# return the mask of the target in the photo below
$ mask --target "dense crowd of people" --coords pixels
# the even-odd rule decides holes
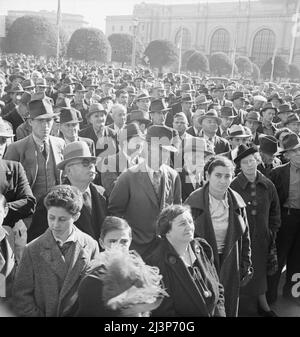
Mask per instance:
[[[155,73],[148,68],[138,67],[134,70],[63,59],[59,61],[17,54],[1,55],[0,68],[0,221],[0,298],[16,316],[59,316],[212,316],[231,317],[244,316],[250,303],[254,303],[256,315],[267,317],[277,316],[270,306],[277,301],[279,282],[284,266],[287,272],[282,294],[288,301],[300,303],[293,293],[294,275],[300,272],[300,84],[256,83],[250,80],[193,76],[189,74]]]

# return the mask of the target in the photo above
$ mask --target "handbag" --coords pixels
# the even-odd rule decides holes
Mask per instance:
[[[269,251],[267,261],[267,275],[271,276],[275,274],[278,270],[278,266],[277,249],[275,239],[275,237],[271,242],[270,246],[269,247]]]

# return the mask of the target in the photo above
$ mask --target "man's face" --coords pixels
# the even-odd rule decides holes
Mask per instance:
[[[35,119],[31,120],[32,132],[37,138],[43,141],[49,138],[50,133],[53,125],[53,119],[51,118],[44,118],[42,119]]]
[[[89,159],[77,159],[75,158],[67,164],[65,168],[65,172],[66,176],[70,179],[70,181],[74,183],[74,182],[79,183],[88,184],[94,180],[96,173],[95,163],[93,160]]]
[[[264,102],[263,102],[259,100],[254,100],[253,108],[254,107],[256,109],[261,109],[261,107],[262,107]]]
[[[222,100],[224,99],[225,91],[220,90],[216,90],[215,94],[217,98],[217,99]]]
[[[85,96],[85,92],[82,92],[76,91],[75,95],[75,99],[79,101],[82,101],[83,100]]]
[[[298,122],[291,122],[293,123],[289,123],[285,126],[293,132],[297,134],[298,135],[300,131],[300,123]]]
[[[74,123],[68,122],[70,123],[64,123],[60,124],[60,129],[63,134],[65,138],[72,142],[77,140],[78,138],[79,127],[79,123],[77,122],[72,122]]]
[[[229,140],[229,141],[231,145],[231,148],[234,149],[238,147],[238,146],[242,144],[245,138],[242,138],[234,137]]]
[[[128,104],[129,95],[126,93],[121,94],[118,98],[117,101],[117,102],[122,105],[127,106]]]
[[[288,114],[290,113],[286,112],[284,113],[279,113],[278,115],[279,119],[283,122],[286,122],[288,117]]]
[[[187,121],[182,117],[176,117],[178,118],[174,118],[173,124],[173,128],[178,131],[179,135],[185,134],[183,133],[186,131],[188,124],[187,126]]]
[[[161,111],[157,111],[159,112],[155,112],[151,113],[151,117],[152,119],[153,125],[163,125],[165,122],[165,113]]]
[[[246,120],[245,125],[246,126],[250,129],[253,135],[254,135],[259,125],[260,124],[256,121],[252,120]]]
[[[107,117],[105,113],[103,112],[95,112],[89,117],[89,121],[93,126],[96,130],[99,130],[105,126],[106,118]]]
[[[148,112],[150,107],[150,105],[151,103],[149,98],[143,98],[145,99],[141,99],[137,101],[136,100],[136,104],[138,108],[138,110],[140,110]]]
[[[275,113],[274,109],[268,109],[264,111],[263,112],[263,120],[266,122],[270,123],[272,122],[275,115]]]
[[[125,111],[122,109],[118,109],[116,112],[115,110],[112,116],[113,119],[115,124],[120,128],[121,128],[125,125],[126,121],[126,115],[127,117],[126,111]]]
[[[36,93],[45,93],[47,88],[39,86],[36,86]]]
[[[243,109],[245,104],[245,100],[243,98],[239,98],[235,100],[234,99],[234,103],[233,101],[235,107],[238,109]]]
[[[214,118],[204,118],[202,121],[202,128],[204,132],[212,133],[216,133],[218,126],[217,120]]]
[[[201,128],[201,124],[199,122],[199,117],[202,115],[199,113],[195,113],[192,118],[193,127],[197,129],[198,130],[202,129]]]
[[[187,112],[191,112],[192,108],[192,102],[182,102],[182,111],[186,113]]]
[[[18,111],[21,116],[21,117],[26,118],[29,114],[28,110],[27,105],[24,104],[20,104],[18,108]]]

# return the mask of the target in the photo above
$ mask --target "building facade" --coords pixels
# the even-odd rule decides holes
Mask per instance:
[[[235,49],[237,55],[247,56],[254,62],[260,66],[275,53],[282,56],[286,61],[297,64],[300,68],[300,35],[295,27],[296,12],[298,0],[242,0],[224,3],[214,3],[210,1],[201,2],[197,4],[173,5],[163,5],[142,3],[135,6],[131,16],[107,16],[106,21],[106,35],[108,36],[113,33],[125,33],[132,34],[134,18],[138,20],[137,37],[146,45],[153,40],[160,39],[167,39],[178,45],[182,33],[182,50],[195,49],[209,55],[220,50],[231,55]],[[297,38],[293,38],[296,31]]]
[[[7,12],[6,21],[6,28],[13,23],[13,21],[20,17],[27,15],[36,16],[41,16],[46,18],[51,23],[55,25],[57,21],[57,11],[44,11],[46,10],[38,11],[21,11],[11,10]],[[88,23],[84,21],[84,17],[81,15],[70,14],[66,13],[61,13],[61,25],[67,36],[67,38],[71,38],[70,37],[74,31],[86,25]]]

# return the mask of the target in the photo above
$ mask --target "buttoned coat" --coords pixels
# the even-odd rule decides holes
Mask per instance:
[[[162,209],[168,205],[177,204],[181,204],[181,184],[179,174],[167,165],[161,165],[162,176],[161,187],[161,197],[159,201],[156,195],[153,186],[148,174],[145,170],[145,165],[143,162],[122,173],[119,177],[110,195],[108,210],[112,215],[124,218],[127,220],[133,231],[133,239],[131,249],[135,249],[141,255],[145,252],[151,242],[155,239],[156,229],[156,219]]]
[[[225,316],[224,299],[224,291],[223,287],[220,283],[213,261],[213,255],[212,250],[208,243],[203,239],[198,238],[191,241],[190,245],[196,257],[198,267],[203,278],[203,282],[208,291],[212,294],[207,300],[203,289],[199,289],[184,263],[168,240],[163,238],[153,252],[145,258],[147,264],[158,267],[163,278],[164,287],[170,297],[165,297],[161,305],[156,310],[152,312],[152,316],[164,317],[169,316],[177,317],[190,316],[198,317]]]
[[[267,288],[267,259],[270,245],[278,230],[281,222],[280,215],[280,205],[276,189],[272,182],[261,173],[257,171],[257,178],[255,182],[256,188],[255,187],[256,196],[251,196],[252,189],[249,181],[241,171],[231,184],[231,188],[241,195],[246,204],[247,216],[249,226],[251,242],[251,258],[253,265],[253,277],[245,287],[241,288],[241,293],[250,296],[257,296],[266,292]]]
[[[38,169],[37,152],[36,148],[32,134],[25,138],[13,143],[9,145],[5,154],[4,159],[12,160],[20,162],[23,166],[25,170],[27,177],[29,183],[32,188],[36,180]],[[61,177],[62,171],[57,169],[56,165],[63,160],[63,151],[65,144],[64,140],[53,136],[49,136],[50,147],[53,154],[55,167],[55,175],[57,184],[61,184]]]
[[[224,287],[225,295],[225,302],[226,316],[230,317],[237,316],[238,311],[239,293],[240,285],[241,281],[249,278],[251,274],[251,249],[249,231],[246,212],[246,205],[241,196],[236,192],[228,188],[229,217],[228,226],[225,242],[224,250],[221,259],[218,253],[216,239],[209,208],[209,182],[202,187],[192,193],[184,203],[191,207],[195,225],[195,237],[199,237],[205,239],[212,248],[214,257],[215,266],[221,283]]]
[[[50,230],[49,229],[41,236],[26,246],[20,263],[18,267],[13,288],[13,306],[16,312],[20,316],[35,317],[47,317],[68,316],[73,314],[77,309],[77,289],[80,282],[92,260],[97,259],[99,255],[99,250],[97,242],[88,235],[82,232],[74,227],[77,232],[77,241],[69,249],[73,249],[70,264],[66,264],[59,248]]]

